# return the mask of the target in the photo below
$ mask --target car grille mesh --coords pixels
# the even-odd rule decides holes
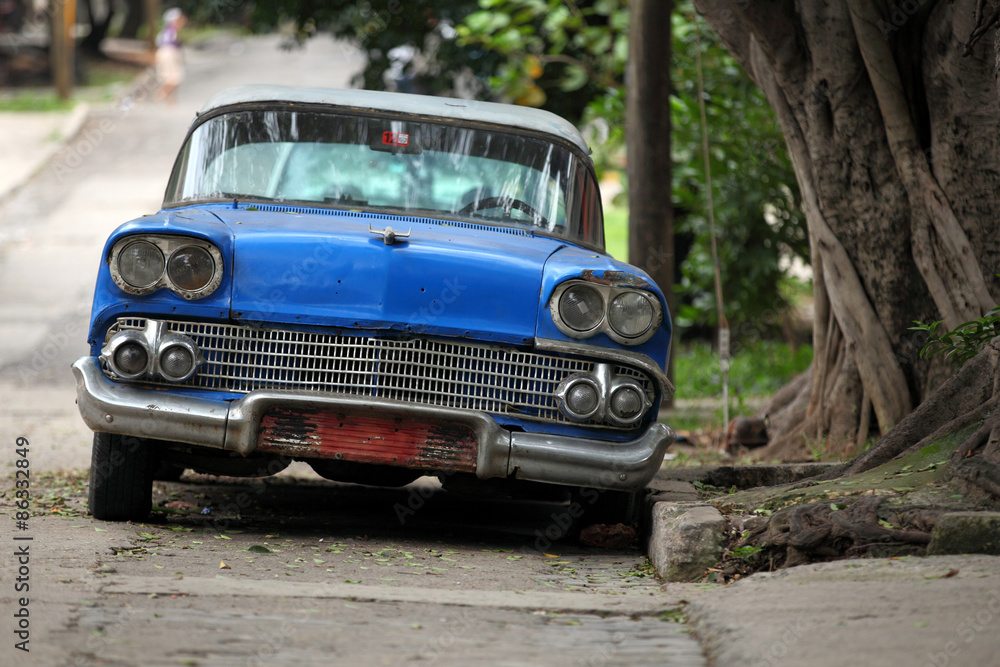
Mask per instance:
[[[201,350],[206,361],[192,378],[180,384],[159,380],[146,383],[158,386],[181,386],[246,394],[257,389],[286,389],[327,392],[392,399],[412,403],[456,408],[560,422],[568,421],[555,405],[554,392],[561,381],[574,374],[593,371],[594,362],[529,352],[494,345],[422,339],[401,340],[250,327],[238,325],[165,321],[168,331],[190,337]],[[142,318],[121,318],[108,330],[107,339],[124,330],[144,330],[147,322]],[[654,386],[646,374],[630,367],[615,365],[615,373],[637,379],[652,399]],[[114,372],[106,366],[105,373],[114,378]]]

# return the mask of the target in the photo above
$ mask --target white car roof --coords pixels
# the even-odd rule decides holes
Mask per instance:
[[[359,110],[387,111],[421,116],[454,119],[508,126],[553,135],[577,146],[586,153],[590,153],[586,143],[576,128],[566,120],[550,112],[528,107],[460,99],[378,91],[273,85],[244,85],[225,89],[208,100],[198,114],[203,114],[219,108],[236,104],[272,101],[309,104],[322,104]]]

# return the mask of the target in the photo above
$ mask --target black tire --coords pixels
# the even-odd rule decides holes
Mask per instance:
[[[88,508],[94,518],[107,521],[140,521],[148,518],[152,505],[152,477],[154,460],[151,451],[146,442],[139,438],[102,433],[95,433],[93,443]]]

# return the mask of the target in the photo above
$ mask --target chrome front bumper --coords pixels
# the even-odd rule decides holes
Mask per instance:
[[[234,401],[219,402],[163,390],[137,388],[116,384],[105,377],[96,358],[86,355],[72,365],[77,382],[77,403],[84,422],[95,431],[185,443],[248,454],[256,449],[259,424],[265,412],[272,407],[317,408],[349,411],[353,413],[424,420],[437,420],[464,424],[476,432],[478,443],[476,474],[481,479],[505,477],[560,484],[622,490],[637,490],[644,487],[660,467],[664,453],[676,436],[666,424],[653,423],[640,438],[627,442],[612,442],[558,435],[507,431],[486,413],[383,399],[293,391],[255,390]]]

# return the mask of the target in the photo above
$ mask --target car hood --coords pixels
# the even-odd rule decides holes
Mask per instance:
[[[233,233],[233,258],[231,316],[234,320],[342,327],[346,329],[377,330],[396,329],[407,333],[469,337],[523,344],[534,338],[543,268],[547,258],[565,243],[520,230],[371,213],[257,206],[246,208],[212,210]],[[390,245],[368,229],[383,230],[390,225],[398,233],[411,233]]]

